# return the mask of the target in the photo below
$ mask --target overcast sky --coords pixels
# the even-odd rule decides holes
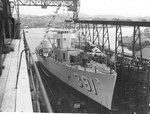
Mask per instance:
[[[80,0],[80,13],[82,13],[90,15],[118,15],[131,17],[134,16],[150,16],[150,0]],[[20,8],[20,13],[25,14],[41,15],[52,14],[55,9],[57,8],[48,7],[50,8],[45,9],[41,9],[41,7],[32,7],[30,6],[26,7],[24,6]]]

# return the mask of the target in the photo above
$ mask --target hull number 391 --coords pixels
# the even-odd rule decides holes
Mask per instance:
[[[79,87],[84,88],[90,92],[94,92],[95,95],[97,95],[97,92],[95,84],[93,80],[92,79],[88,79],[84,74],[82,75],[80,75],[76,73],[74,73],[75,78],[77,79],[78,83],[77,82],[78,86],[81,86]],[[94,80],[99,80],[97,78]]]

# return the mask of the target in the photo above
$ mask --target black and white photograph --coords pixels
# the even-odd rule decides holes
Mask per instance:
[[[150,114],[150,0],[0,0],[0,112],[5,113],[9,112],[12,113],[61,113],[96,114]]]

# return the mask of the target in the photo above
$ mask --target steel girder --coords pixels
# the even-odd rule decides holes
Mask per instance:
[[[19,6],[41,6],[41,8],[47,8],[47,6],[53,6],[57,7],[61,5],[61,6],[66,7],[68,7],[68,11],[72,11],[73,13],[73,20],[77,20],[78,19],[78,15],[80,7],[80,0],[14,0],[14,5],[15,3],[16,10],[19,16]]]
[[[102,45],[102,51],[106,50],[105,49],[105,48],[109,51],[110,51],[110,47],[109,34],[108,28],[107,24],[103,24],[103,32]]]
[[[138,43],[140,50],[139,48],[140,52],[140,58],[142,58],[142,52],[141,39],[141,35],[140,26],[134,26],[133,35],[133,40],[131,44],[132,48],[132,58],[135,59],[135,47],[136,43]]]
[[[130,26],[134,27],[133,26],[150,27],[150,22],[135,21],[125,21],[119,20],[121,21],[117,21],[109,20],[111,21],[105,20],[76,20],[75,23],[85,23],[96,24],[100,24],[115,25]],[[67,20],[68,22],[72,20]]]
[[[93,24],[93,36],[92,34],[93,40],[92,39],[93,43],[98,42],[98,47],[101,48],[100,45],[102,45],[102,39],[99,37],[102,35],[100,35],[102,28],[102,26],[97,24]]]
[[[19,6],[57,6],[62,3],[63,3],[64,6],[67,6],[72,5],[74,0],[15,0],[18,2]]]
[[[122,32],[121,25],[116,25],[116,32],[115,45],[115,58],[117,58],[118,51],[119,45],[121,48],[121,53],[120,53],[122,56],[122,60],[124,57],[124,50],[123,43]],[[119,43],[119,38],[120,40],[120,46]]]

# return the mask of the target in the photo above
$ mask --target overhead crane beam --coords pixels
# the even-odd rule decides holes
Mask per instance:
[[[136,21],[114,21],[110,20],[112,21],[98,20],[76,20],[73,22],[78,23],[85,23],[96,24],[100,24],[115,25],[130,26],[137,26],[146,27],[150,27],[150,22],[146,22]],[[66,20],[66,22],[70,22],[73,20]]]
[[[62,5],[67,6],[68,6],[72,4],[73,4],[74,1],[77,1],[75,0],[17,0],[20,7],[21,6],[59,6],[57,5],[63,2],[64,4]]]
[[[19,6],[41,6],[41,8],[47,8],[49,6],[53,6],[57,7],[61,5],[60,4],[64,6],[64,7],[68,7],[68,11],[72,11],[73,13],[73,19],[76,20],[78,19],[78,14],[80,6],[80,0],[14,0],[14,3],[17,8],[15,9],[19,10]],[[19,11],[17,11],[17,12],[19,16]]]

